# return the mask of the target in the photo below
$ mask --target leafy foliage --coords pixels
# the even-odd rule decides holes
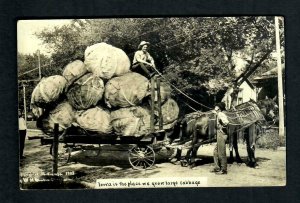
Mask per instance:
[[[39,78],[39,72],[38,68],[39,62],[37,53],[31,54],[24,54],[18,53],[17,56],[18,74],[18,78],[20,81],[25,80],[23,81],[30,80],[38,80]],[[49,70],[47,65],[50,63],[50,58],[45,55],[41,54],[40,55],[40,59],[41,71],[43,77],[47,73],[50,75],[54,72]],[[27,105],[27,109],[29,106],[31,95],[32,92],[37,83],[36,81],[26,81],[28,82],[24,82],[25,88],[25,96]],[[20,99],[19,102],[19,108],[22,109],[24,108],[23,99],[24,101],[24,94],[23,83],[19,83],[19,89],[18,94]]]
[[[154,59],[159,70],[177,87],[196,100],[210,106],[216,101],[220,100],[222,95],[240,72],[255,66],[267,68],[272,61],[270,54],[275,48],[275,42],[274,19],[270,17],[208,17],[202,18],[191,17],[187,18],[135,18],[74,20],[68,25],[57,27],[52,30],[44,30],[36,35],[45,42],[53,52],[51,57],[52,65],[50,74],[62,69],[68,63],[77,59],[83,60],[86,47],[99,42],[105,42],[122,49],[126,52],[131,60],[138,45],[142,40],[151,42],[150,52]],[[188,103],[195,108],[202,108],[194,103],[187,100],[177,92],[173,92],[175,97]],[[243,65],[239,64],[237,58],[240,58],[244,63]]]

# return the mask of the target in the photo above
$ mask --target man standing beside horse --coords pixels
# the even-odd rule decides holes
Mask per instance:
[[[214,150],[214,162],[215,166],[213,170],[210,172],[213,172],[220,175],[227,174],[227,165],[226,146],[226,141],[228,137],[226,128],[229,122],[226,115],[221,111],[225,111],[225,103],[221,102],[221,103],[216,104],[214,111],[212,111],[216,114],[217,120],[216,118],[217,130],[217,142],[216,146]]]

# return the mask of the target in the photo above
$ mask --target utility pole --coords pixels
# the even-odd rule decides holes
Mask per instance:
[[[26,100],[26,88],[24,82],[22,82],[23,90],[23,100],[24,110],[25,122],[27,122],[27,115]]]
[[[38,58],[38,62],[39,76],[39,80],[41,80],[41,69],[40,56],[40,50],[37,50]]]
[[[277,59],[278,85],[278,93],[279,111],[279,137],[282,142],[283,137],[285,133],[284,126],[284,114],[283,95],[283,90],[282,71],[281,57],[280,44],[279,25],[279,17],[277,16],[275,16],[275,22],[276,40],[276,45]]]

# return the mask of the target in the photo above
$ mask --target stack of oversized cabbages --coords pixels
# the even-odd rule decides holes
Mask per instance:
[[[131,136],[141,136],[150,132],[150,89],[151,89],[149,80],[140,74],[130,71],[130,61],[125,52],[120,49],[105,43],[99,43],[88,47],[85,51],[85,61],[76,60],[68,64],[64,69],[62,75],[54,75],[41,80],[32,92],[31,105],[33,113],[38,117],[37,123],[37,127],[48,133],[52,133],[54,129],[54,123],[58,123],[60,132],[75,127],[80,134],[85,133],[89,134]],[[177,103],[170,98],[170,87],[162,81],[161,86],[161,92],[163,123],[164,129],[171,129],[173,125],[178,117],[179,109]],[[157,122],[155,128],[158,129]]]

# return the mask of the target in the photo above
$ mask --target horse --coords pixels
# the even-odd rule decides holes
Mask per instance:
[[[259,100],[257,103],[258,106],[265,116],[266,121],[272,124],[277,124],[278,126],[278,111],[279,109],[277,103],[274,101],[278,98],[276,97],[272,98],[274,99],[267,99]]]
[[[244,139],[246,140],[248,156],[249,163],[247,164],[251,167],[256,167],[257,165],[255,157],[255,143],[257,134],[260,128],[258,127],[265,124],[265,119],[263,113],[259,108],[255,101],[250,101],[239,105],[235,107],[235,110],[225,111],[223,112],[227,115],[229,122],[227,129],[227,134],[229,135],[230,155],[229,162],[233,160],[233,148],[236,153],[236,162],[242,162],[238,152],[237,139],[238,141],[238,132],[246,132],[244,135]],[[216,141],[215,135],[216,131],[214,129],[216,125],[216,115],[212,110],[207,112],[196,112],[186,115],[180,123],[175,128],[179,129],[179,136],[182,142],[190,141],[190,145],[188,148],[185,160],[181,160],[182,165],[185,166],[189,165],[191,168],[195,166],[195,158],[198,150],[200,146],[207,143],[211,143]],[[181,157],[181,150],[179,149],[175,157],[178,159]]]

